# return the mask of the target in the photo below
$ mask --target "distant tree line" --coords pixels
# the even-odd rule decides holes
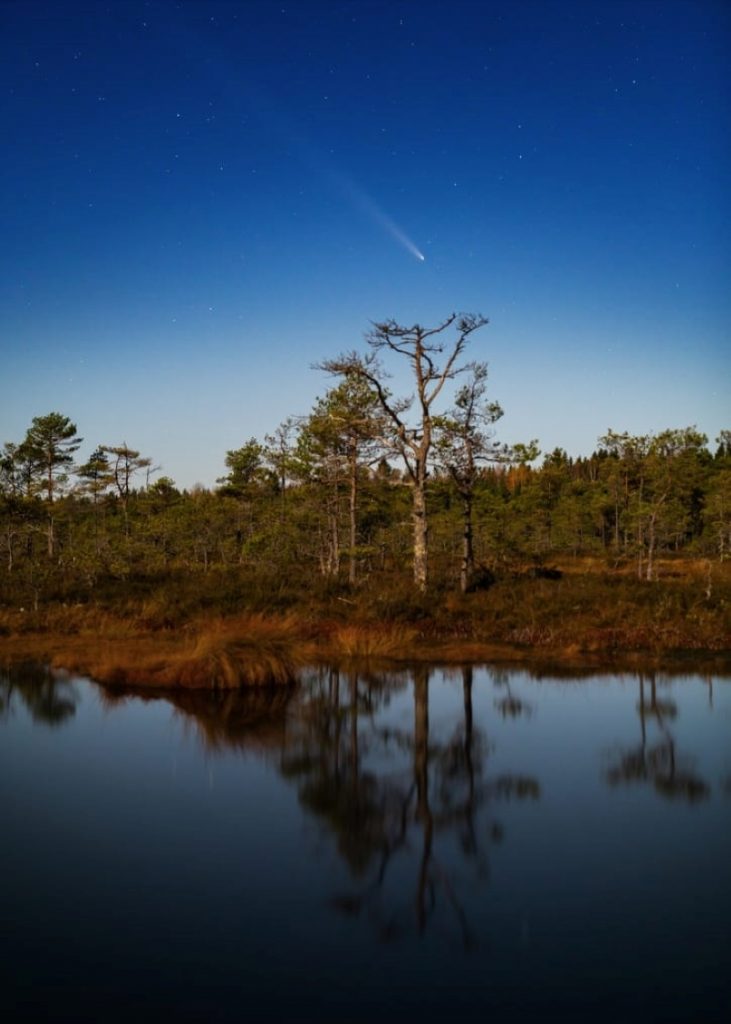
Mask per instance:
[[[392,579],[408,577],[418,592],[435,582],[468,591],[486,584],[500,566],[529,562],[535,565],[566,556],[600,556],[613,565],[630,565],[641,580],[655,579],[659,557],[688,555],[725,560],[731,546],[731,431],[723,431],[711,451],[707,437],[691,426],[638,436],[608,430],[590,457],[573,458],[558,448],[539,459],[538,441],[510,445],[496,441],[494,429],[503,409],[487,396],[488,364],[463,359],[470,336],[488,322],[481,316],[455,314],[433,328],[405,327],[391,321],[375,324],[365,353],[353,352],[320,364],[334,382],[306,416],[288,418],[272,435],[248,440],[225,456],[226,473],[213,489],[180,490],[168,476],[157,476],[152,459],[124,443],[97,445],[85,463],[74,459],[82,442],[74,422],[58,411],[35,417],[22,441],[5,443],[0,456],[0,582],[5,602],[36,605],[46,598],[81,598],[102,584],[175,574],[207,574],[224,570],[274,581],[326,580],[342,586],[384,586]],[[414,395],[400,398],[391,392],[383,357],[402,359],[410,369]],[[445,384],[456,381],[449,405]]]

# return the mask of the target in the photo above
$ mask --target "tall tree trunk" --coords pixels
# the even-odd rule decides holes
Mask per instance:
[[[644,546],[643,513],[643,501],[644,479],[641,475],[639,482],[638,502],[637,506],[638,510],[637,531],[637,543],[638,557],[637,574],[639,580],[643,579],[644,572],[643,563]]]
[[[15,534],[9,525],[6,532],[7,550],[7,571],[9,575],[12,572],[14,567],[14,550],[13,543]]]
[[[426,506],[426,472],[420,467],[413,484],[413,505],[412,510],[413,532],[413,567],[414,581],[418,589],[423,592],[427,589],[428,575],[428,524]]]
[[[357,566],[356,551],[357,529],[356,517],[357,505],[357,451],[352,447],[349,457],[350,488],[349,495],[349,571],[348,578],[351,585],[355,584],[357,576]]]
[[[123,520],[124,522],[124,534],[126,543],[128,543],[130,538],[129,516],[128,505],[129,497],[128,492],[122,495]]]
[[[47,527],[47,547],[49,559],[53,559],[55,550],[55,545],[54,522],[53,515],[49,512]]]
[[[464,493],[462,497],[463,505],[463,523],[462,556],[460,575],[460,589],[462,593],[466,593],[471,579],[474,573],[473,525],[472,520],[472,495]]]
[[[338,482],[336,477],[334,484],[334,489],[333,502],[331,514],[331,541],[332,549],[331,576],[337,576],[339,572],[340,560],[339,508]]]
[[[618,490],[615,486],[615,497],[614,520],[614,535],[615,555],[619,555],[620,545],[620,526],[619,497]]]
[[[330,542],[331,553],[329,563],[329,575],[333,577],[337,577],[339,573],[340,563],[340,550],[339,527],[337,509],[336,507],[331,513],[330,518],[331,533]]]
[[[646,580],[651,581],[654,577],[654,556],[656,536],[655,526],[656,524],[657,510],[654,510],[649,518],[648,529],[648,547],[646,565]]]

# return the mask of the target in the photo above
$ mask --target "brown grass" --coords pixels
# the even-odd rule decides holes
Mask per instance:
[[[3,641],[2,649],[8,659],[15,660],[19,657],[50,661],[55,667],[79,672],[108,685],[158,687],[182,687],[194,689],[218,689],[289,684],[295,679],[301,666],[315,658],[315,648],[309,638],[306,624],[291,616],[276,617],[251,614],[205,621],[182,631],[143,632],[131,625],[126,630],[115,620],[97,622],[97,628],[69,634],[49,631],[45,628]]]
[[[313,653],[303,633],[302,623],[292,616],[276,617],[265,617],[261,615],[251,615],[211,622],[197,634],[191,644],[166,666],[161,675],[167,684],[195,688],[232,688],[244,686],[283,685],[294,681],[299,669]]]
[[[291,683],[305,663],[357,659],[461,661],[561,658],[618,659],[630,657],[674,657],[692,653],[728,662],[731,649],[731,568],[707,563],[662,563],[659,582],[638,581],[629,574],[608,572],[583,560],[558,579],[535,578],[526,573],[505,573],[486,591],[467,595],[437,590],[424,597],[409,592],[356,590],[347,604],[314,596],[296,612],[286,614],[250,612],[180,621],[174,629],[151,603],[120,603],[117,614],[92,605],[47,605],[36,612],[0,608],[0,660],[32,659],[82,673],[109,684],[220,690]]]
[[[337,625],[327,640],[327,649],[334,657],[357,658],[386,658],[399,660],[413,657],[417,632],[414,628],[401,625],[380,624],[380,625]]]
[[[16,608],[0,610],[0,636],[21,636],[29,634],[53,634],[64,637],[96,635],[112,639],[123,639],[139,636],[140,628],[135,618],[114,613],[94,605],[53,604],[40,607],[38,611]]]

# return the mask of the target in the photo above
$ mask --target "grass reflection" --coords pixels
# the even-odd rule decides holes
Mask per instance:
[[[73,685],[68,679],[60,677],[49,668],[32,663],[20,663],[0,671],[0,718],[12,716],[18,706],[22,706],[30,715],[34,722],[53,728],[60,727],[75,715],[79,700],[79,696]]]

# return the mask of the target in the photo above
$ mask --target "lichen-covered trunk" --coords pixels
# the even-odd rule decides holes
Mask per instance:
[[[413,487],[413,508],[412,512],[413,528],[413,572],[415,585],[421,591],[426,591],[428,579],[428,526],[426,508],[426,495],[425,478],[417,478]]]

